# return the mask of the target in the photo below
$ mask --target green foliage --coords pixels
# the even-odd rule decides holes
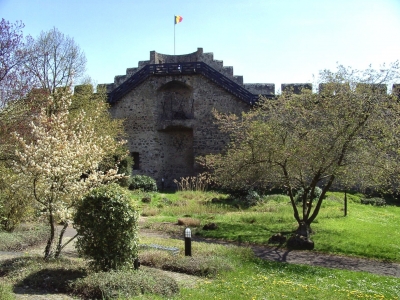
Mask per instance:
[[[93,273],[86,277],[78,280],[72,285],[74,294],[85,299],[105,299],[126,298],[138,296],[142,294],[152,294],[161,295],[166,297],[170,297],[179,292],[179,288],[175,280],[169,277],[157,270],[143,268],[138,271],[103,272],[97,273]]]
[[[21,188],[21,184],[25,184],[22,177],[15,173],[10,169],[0,164],[0,229],[2,229],[11,232],[32,212],[31,205],[33,201],[32,197],[25,188]]]
[[[7,285],[3,283],[0,283],[0,299],[5,300],[12,300],[16,299],[15,295],[13,294],[11,286]]]
[[[138,212],[136,207],[130,199],[125,190],[115,183],[92,190],[88,195],[86,195],[77,208],[74,219],[74,223],[79,237],[76,243],[77,249],[81,256],[91,259],[91,264],[94,269],[106,271],[113,269],[120,269],[127,266],[132,266],[134,259],[137,258],[138,234]]]
[[[156,181],[152,178],[148,176],[144,175],[135,175],[131,177],[129,187],[130,190],[134,190],[139,189],[146,192],[153,192],[157,191],[157,186]]]
[[[219,272],[232,270],[233,266],[228,260],[222,257],[211,256],[207,256],[197,253],[191,257],[180,255],[174,255],[165,251],[159,250],[148,250],[140,253],[140,260],[142,265],[158,268],[164,270],[175,272],[183,273],[191,275],[200,276],[211,278],[215,277]]]
[[[374,198],[367,198],[361,199],[361,204],[371,205],[376,206],[385,206],[386,204],[386,203],[385,199],[377,197],[372,197]]]
[[[307,200],[318,200],[322,193],[322,189],[318,187],[315,187],[313,196],[312,194],[311,196],[311,191],[309,191],[307,196]],[[296,203],[300,203],[302,202],[302,198],[304,193],[304,189],[302,188],[300,188],[297,192],[294,198]]]
[[[125,177],[119,180],[119,184],[124,187],[129,187],[130,183],[130,178],[132,174],[133,159],[131,156],[127,155],[125,155],[125,157],[119,162],[118,167],[118,172],[119,174],[123,174],[127,177]]]
[[[243,190],[235,192],[230,194],[229,199],[232,205],[239,207],[243,207],[248,208],[254,206],[261,203],[263,199],[262,198],[258,193],[258,192],[252,189],[251,189],[243,191]]]
[[[367,69],[363,71],[354,70],[340,66],[336,72],[325,70],[320,73],[317,84],[320,90],[316,93],[304,88],[301,92],[285,91],[273,101],[264,97],[249,111],[238,115],[215,112],[215,117],[221,130],[230,134],[231,141],[222,153],[208,155],[203,160],[203,166],[211,170],[215,182],[223,188],[240,189],[255,187],[285,189],[291,199],[294,217],[298,224],[298,233],[309,236],[310,226],[317,218],[326,192],[330,190],[334,184],[344,187],[383,189],[389,180],[396,183],[399,173],[400,159],[398,152],[400,125],[397,117],[400,113],[400,103],[387,93],[382,93],[382,84],[398,79],[400,63],[396,62],[388,67],[383,66],[379,70]],[[305,191],[312,190],[318,186],[323,190],[321,197],[314,199],[311,194],[309,201],[302,201],[302,208],[295,205],[294,192],[303,187]]]

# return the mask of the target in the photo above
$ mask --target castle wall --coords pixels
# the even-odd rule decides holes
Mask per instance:
[[[152,76],[125,96],[111,107],[112,117],[125,119],[125,126],[128,142],[128,148],[139,160],[139,169],[134,170],[134,174],[140,174],[152,176],[159,184],[164,177],[166,187],[175,188],[173,180],[182,177],[195,175],[196,171],[194,159],[196,156],[219,152],[223,149],[228,140],[227,136],[219,131],[212,114],[213,109],[223,112],[239,114],[250,109],[248,105],[201,75],[187,76]]]

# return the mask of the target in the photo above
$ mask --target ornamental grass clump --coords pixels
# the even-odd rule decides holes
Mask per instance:
[[[132,266],[134,261],[137,257],[138,237],[138,220],[139,216],[137,208],[130,199],[126,191],[115,183],[92,190],[82,201],[77,208],[74,220],[75,225],[79,237],[76,244],[77,249],[80,256],[90,259],[90,265],[96,270],[106,271],[124,269],[122,268]]]
[[[211,182],[210,177],[207,173],[201,173],[196,176],[190,177],[181,177],[179,181],[175,179],[174,178],[174,182],[177,186],[177,190],[180,191],[199,191],[203,192],[207,190],[208,187]]]

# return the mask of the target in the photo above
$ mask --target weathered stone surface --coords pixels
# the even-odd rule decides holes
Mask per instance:
[[[164,177],[164,188],[169,189],[177,187],[172,180],[194,175],[199,171],[195,163],[195,157],[212,153],[218,153],[228,144],[228,136],[219,131],[213,116],[213,110],[226,113],[240,114],[250,109],[250,105],[238,98],[222,87],[200,74],[183,75],[179,74],[164,75],[154,75],[149,77],[112,105],[110,109],[111,115],[115,118],[124,119],[129,149],[133,156],[138,160],[133,174],[147,175],[156,179],[159,187]],[[107,92],[111,92],[147,64],[156,64],[194,62],[204,62],[223,75],[244,87],[242,77],[234,76],[232,67],[223,66],[223,61],[214,60],[212,53],[203,53],[203,49],[199,48],[196,52],[185,55],[166,55],[151,51],[149,61],[141,61],[138,68],[128,68],[126,75],[116,76],[114,84],[106,86]],[[260,91],[270,90],[270,84],[266,90],[259,83],[256,88]]]

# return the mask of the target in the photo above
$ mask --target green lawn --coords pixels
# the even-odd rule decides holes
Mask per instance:
[[[240,208],[224,203],[212,203],[211,199],[219,197],[223,200],[226,196],[213,193],[181,192],[173,194],[157,194],[149,205],[141,203],[142,212],[153,212],[149,217],[149,223],[170,222],[177,222],[178,218],[189,217],[201,220],[201,225],[193,229],[197,235],[235,241],[267,244],[268,240],[272,235],[280,232],[289,237],[291,233],[297,226],[288,197],[280,195],[267,196],[262,204],[249,208]],[[400,207],[392,206],[379,207],[360,204],[356,197],[349,195],[348,215],[344,218],[343,207],[343,195],[339,193],[331,193],[324,201],[319,216],[312,225],[313,232],[312,239],[315,243],[315,250],[325,252],[388,260],[400,262]],[[218,224],[218,229],[209,231],[201,230],[202,226],[211,222]],[[135,196],[140,201],[140,195]]]
[[[183,239],[164,239],[153,237],[142,237],[140,243],[145,244],[158,244],[168,247],[177,247],[181,249],[179,256],[174,256],[165,252],[157,253],[150,249],[141,249],[139,254],[143,262],[154,262],[155,267],[164,269],[179,268],[181,272],[193,274],[195,270],[200,270],[204,275],[192,277],[194,284],[179,280],[180,292],[174,296],[163,296],[154,294],[162,289],[159,285],[154,288],[154,293],[150,292],[134,297],[121,296],[117,284],[124,285],[125,291],[133,290],[128,284],[143,284],[139,276],[152,276],[144,266],[139,274],[134,271],[112,275],[114,284],[107,283],[105,276],[92,276],[82,259],[64,259],[46,262],[39,258],[27,256],[13,261],[8,261],[0,265],[0,280],[0,298],[13,299],[12,288],[19,285],[26,286],[28,280],[32,289],[36,284],[43,285],[43,276],[50,280],[49,276],[54,276],[59,285],[58,292],[64,288],[66,292],[71,291],[67,282],[75,282],[74,277],[64,281],[63,276],[88,274],[89,282],[94,286],[99,285],[119,299],[155,299],[172,300],[185,299],[192,300],[225,299],[229,300],[298,299],[400,299],[400,278],[382,276],[366,273],[265,261],[254,257],[250,248],[193,242],[193,256],[189,258],[183,255]],[[176,223],[179,218],[192,218],[200,221],[201,226],[192,228],[194,233],[199,235],[266,244],[270,235],[280,232],[289,235],[292,230],[296,228],[288,198],[282,195],[268,196],[261,205],[246,209],[232,205],[226,201],[226,196],[213,193],[182,192],[171,194],[151,194],[152,203],[141,203],[142,193],[135,192],[131,194],[140,204],[141,212],[149,212],[146,227],[166,228],[164,221]],[[391,260],[400,262],[399,240],[400,208],[395,206],[377,207],[360,204],[356,197],[350,199],[347,218],[343,216],[342,194],[332,193],[325,201],[319,217],[312,227],[315,233],[312,238],[315,242],[316,250],[321,251]],[[217,231],[205,231],[201,229],[203,225],[214,221],[219,227]],[[163,272],[156,276],[160,282],[169,282],[162,279]],[[211,203],[212,198],[218,198],[218,203]],[[173,225],[178,231],[182,232],[182,227]],[[13,241],[15,238],[4,238],[3,241]],[[61,276],[60,270],[69,270]],[[150,278],[146,283],[152,285]]]

